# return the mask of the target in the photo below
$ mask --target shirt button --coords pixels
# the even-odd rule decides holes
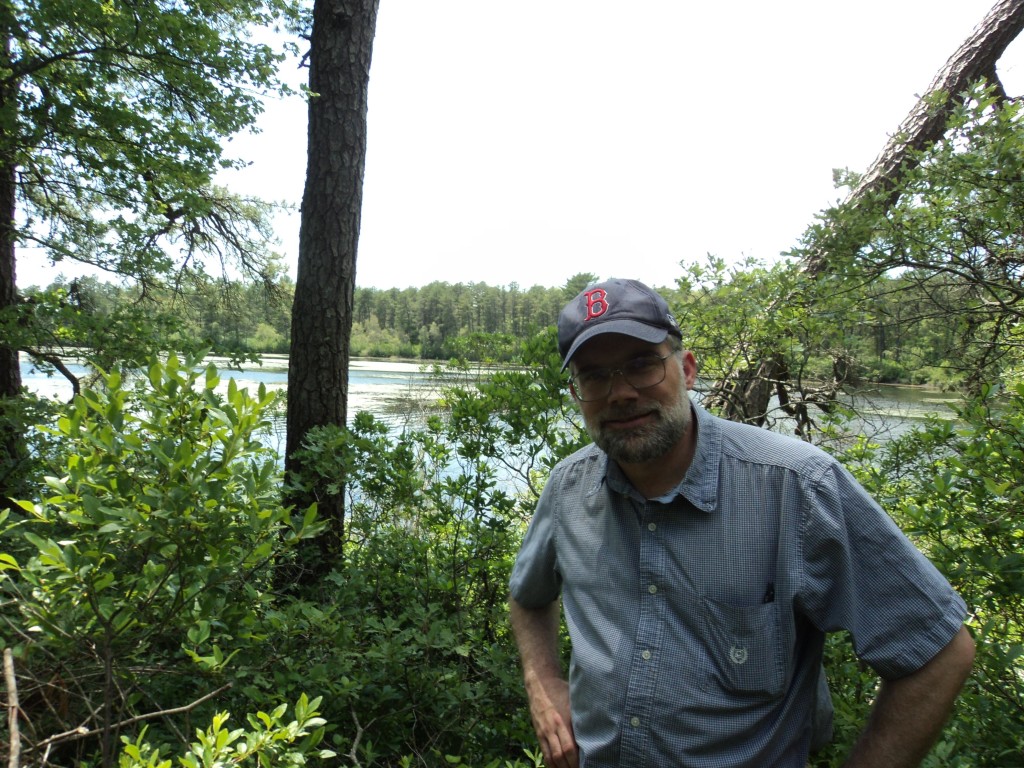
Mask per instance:
[[[657,527],[657,526],[654,522],[650,522],[647,527],[648,527],[648,530],[652,532],[656,531]]]
[[[639,717],[633,716],[630,721],[630,725],[634,727],[639,727],[641,722]]]
[[[652,654],[650,650],[644,650],[641,654],[642,658],[645,660],[650,660],[652,656]]]
[[[648,586],[648,592],[652,595],[656,594],[658,590],[657,586],[653,584],[652,584]]]

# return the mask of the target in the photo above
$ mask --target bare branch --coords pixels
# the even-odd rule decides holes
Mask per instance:
[[[66,378],[71,385],[73,390],[72,397],[77,396],[80,392],[81,387],[79,378],[68,369],[60,356],[47,353],[41,351],[33,348],[25,348],[24,351],[33,359],[45,362],[51,365]]]
[[[136,716],[111,725],[109,729],[114,730],[130,726],[143,721],[184,713],[219,695],[233,686],[229,683],[184,706],[159,711]],[[69,731],[52,736],[28,748],[28,752],[45,747],[49,747],[56,743],[81,739],[94,733],[85,727],[81,726]]]

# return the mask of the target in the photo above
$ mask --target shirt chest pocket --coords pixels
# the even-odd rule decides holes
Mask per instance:
[[[706,668],[701,676],[702,687],[706,692],[722,691],[733,694],[745,694],[775,697],[782,695],[785,689],[785,656],[781,646],[778,603],[772,602],[753,605],[736,605],[705,599],[701,603]]]

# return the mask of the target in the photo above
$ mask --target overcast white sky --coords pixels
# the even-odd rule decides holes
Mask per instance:
[[[840,197],[832,183],[832,168],[866,169],[947,59],[991,8],[996,0],[860,0],[856,4],[800,0],[699,3],[680,0],[381,0],[370,82],[368,146],[357,285],[383,288],[417,286],[434,281],[556,286],[578,272],[638,278],[654,285],[670,285],[683,272],[680,263],[702,261],[708,252],[733,260],[747,255],[767,260],[794,246],[817,212]],[[230,179],[232,187],[273,200],[301,201],[306,159],[305,107],[298,99],[269,105],[257,137],[239,137],[228,151],[253,163]],[[1024,43],[1017,40],[999,66],[1009,92],[1024,94]],[[298,213],[278,218],[279,249],[294,268],[298,238]]]

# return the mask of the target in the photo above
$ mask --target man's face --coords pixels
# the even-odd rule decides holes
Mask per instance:
[[[696,363],[690,351],[670,354],[665,360],[665,379],[658,384],[639,390],[629,384],[621,374],[613,376],[609,394],[600,400],[578,401],[587,429],[595,443],[620,464],[644,463],[658,459],[669,453],[685,435],[691,423],[690,399],[686,391],[695,383]],[[653,354],[660,356],[668,355],[671,348],[665,343],[654,345],[628,336],[616,334],[602,334],[585,343],[573,357],[572,368],[574,374],[601,368],[619,369],[638,356]]]

